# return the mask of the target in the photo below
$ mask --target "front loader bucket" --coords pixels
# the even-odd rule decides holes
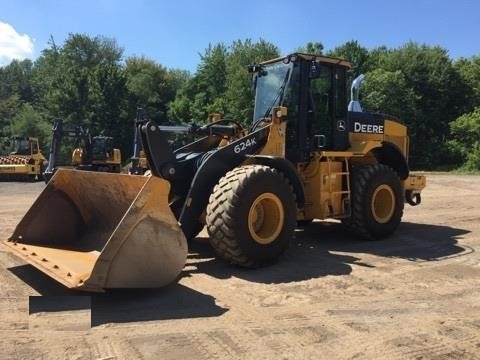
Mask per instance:
[[[4,243],[10,251],[66,286],[87,291],[102,291],[107,288],[144,288],[161,287],[175,280],[181,272],[185,264],[187,255],[187,243],[185,237],[168,205],[169,183],[161,178],[63,169],[58,169],[46,187],[19,223],[10,239]]]

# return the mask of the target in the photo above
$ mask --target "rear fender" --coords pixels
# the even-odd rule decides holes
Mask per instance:
[[[395,144],[387,141],[382,141],[382,148],[377,148],[372,151],[375,157],[379,163],[386,165],[390,167],[396,171],[401,180],[407,179],[409,175],[409,169],[407,161],[405,157],[402,153],[399,147]]]

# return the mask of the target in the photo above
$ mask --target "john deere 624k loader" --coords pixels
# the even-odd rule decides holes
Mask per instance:
[[[199,135],[199,140],[172,151],[166,135],[170,129],[147,120],[137,121],[143,145],[152,173],[150,177],[59,169],[5,244],[11,251],[68,287],[93,291],[113,288],[162,286],[175,280],[181,272],[187,257],[187,239],[194,238],[206,222],[211,244],[220,258],[243,267],[258,267],[272,262],[286,250],[298,224],[318,219],[338,219],[357,236],[370,240],[381,239],[393,233],[401,221],[405,202],[414,205],[420,204],[420,194],[426,178],[409,174],[407,126],[392,116],[362,112],[356,98],[348,107],[346,77],[350,64],[346,61],[314,55],[296,53],[251,67],[256,95],[253,121],[247,130],[235,121],[222,119],[200,127],[186,126],[182,129]]]

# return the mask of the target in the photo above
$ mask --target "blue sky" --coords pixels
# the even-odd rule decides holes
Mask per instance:
[[[210,44],[222,42],[227,45],[235,40],[251,38],[254,42],[262,38],[278,46],[284,55],[309,42],[322,42],[327,51],[350,40],[355,40],[369,49],[382,45],[393,48],[411,41],[440,46],[447,49],[452,59],[480,55],[480,0],[411,0],[395,1],[365,0],[361,1],[259,0],[227,1],[215,0],[175,0],[171,1],[153,0],[122,1],[106,0],[0,0],[0,65],[5,65],[13,58],[30,58],[34,60],[48,44],[50,36],[61,46],[69,33],[82,33],[93,37],[99,35],[114,38],[127,56],[136,55],[152,59],[166,67],[195,71],[200,59],[200,55]]]

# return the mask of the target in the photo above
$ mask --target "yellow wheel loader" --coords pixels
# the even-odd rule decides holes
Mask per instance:
[[[198,135],[197,140],[173,151],[167,135],[171,131],[180,131],[181,127],[165,127],[143,118],[137,124],[152,175],[148,177],[59,169],[5,244],[11,251],[68,287],[85,290],[100,291],[111,288],[163,286],[177,279],[186,261],[188,239],[195,237],[205,223],[211,244],[220,258],[243,267],[258,267],[275,261],[289,246],[297,226],[318,219],[338,219],[356,236],[370,240],[382,239],[393,233],[401,221],[405,203],[418,206],[426,180],[424,176],[410,174],[408,163],[408,138],[406,125],[396,117],[380,114],[363,112],[356,98],[347,106],[347,74],[350,64],[342,60],[307,54],[296,53],[251,66],[255,97],[254,119],[247,130],[234,120],[220,119],[202,126],[184,126],[182,130]],[[358,79],[352,88],[352,94],[358,89]]]
[[[20,137],[16,136],[11,138],[10,142],[11,150],[9,154],[0,156],[0,180],[42,180],[42,174],[46,160],[40,150],[38,138],[34,137]]]

